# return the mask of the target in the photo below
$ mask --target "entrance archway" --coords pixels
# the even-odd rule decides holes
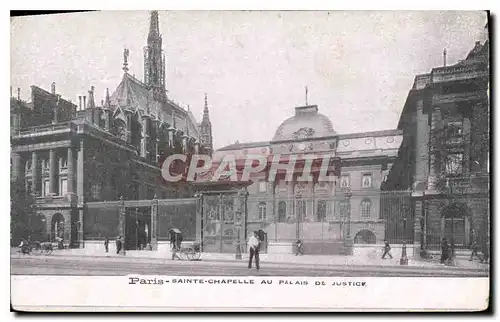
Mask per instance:
[[[57,213],[52,216],[51,227],[51,241],[55,241],[57,237],[64,239],[64,230],[65,222],[64,217],[61,213]]]
[[[453,203],[443,208],[441,212],[441,232],[442,238],[446,238],[449,243],[453,243],[455,247],[463,248],[467,248],[471,242],[472,228],[470,222],[472,213],[470,208],[465,203]]]
[[[375,244],[376,242],[376,238],[375,234],[371,231],[366,229],[363,229],[357,233],[354,239],[354,243],[357,244]]]

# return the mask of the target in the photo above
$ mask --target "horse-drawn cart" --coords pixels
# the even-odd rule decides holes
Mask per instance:
[[[199,260],[201,256],[201,248],[199,243],[195,243],[191,245],[187,246],[182,246],[182,242],[183,238],[181,231],[178,229],[174,228],[170,230],[170,239],[172,255],[172,260],[178,259],[183,260],[191,260],[189,261]]]
[[[172,252],[172,259],[175,259],[177,256],[177,259],[195,261],[200,259],[201,255],[201,249],[199,244],[197,243],[196,243],[189,246],[182,247],[179,249],[173,249]]]

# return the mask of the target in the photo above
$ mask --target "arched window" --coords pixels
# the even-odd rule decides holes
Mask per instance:
[[[371,201],[368,199],[363,199],[361,203],[361,218],[364,219],[369,219],[371,214]]]
[[[266,207],[266,203],[264,202],[259,202],[258,207],[259,215],[259,219],[262,220],[266,220],[267,218]]]
[[[356,244],[375,244],[376,242],[376,237],[375,235],[372,231],[364,229],[360,231],[355,235],[354,242]]]
[[[317,221],[321,222],[325,221],[326,217],[326,201],[324,200],[319,200],[317,204]]]
[[[284,201],[279,201],[278,206],[278,222],[286,222],[286,202]]]
[[[126,139],[126,131],[127,131],[125,122],[123,120],[119,119],[115,119],[113,122],[113,124],[112,133],[119,138],[125,141]]]
[[[346,200],[340,200],[336,202],[335,209],[335,213],[336,219],[340,220],[344,220],[346,218],[348,209],[348,204]]]

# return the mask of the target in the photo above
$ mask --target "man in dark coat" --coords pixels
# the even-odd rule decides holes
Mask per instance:
[[[122,248],[122,243],[121,236],[119,236],[116,240],[116,246],[117,254],[119,254]]]
[[[390,254],[391,248],[391,247],[388,241],[389,240],[385,240],[384,242],[384,246],[383,250],[384,250],[382,257],[382,259],[385,259],[386,254],[387,255],[392,259],[393,257],[391,253]]]
[[[442,239],[441,250],[441,263],[444,264],[449,258],[449,246],[447,241],[446,238],[444,238]]]
[[[107,237],[106,236],[104,240],[105,252],[108,253],[109,251],[109,241]]]

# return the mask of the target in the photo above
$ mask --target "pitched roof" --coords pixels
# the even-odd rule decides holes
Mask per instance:
[[[267,141],[261,141],[263,142],[258,142],[240,143],[236,143],[225,146],[221,148],[217,149],[217,151],[236,150],[242,149],[245,148],[249,148],[265,146],[269,146],[269,142]]]
[[[145,109],[149,102],[149,106],[151,110],[155,110],[153,105],[158,102],[154,102],[151,92],[147,89],[145,84],[144,84],[127,73],[124,73],[122,80],[112,95],[110,99],[111,103],[111,107],[114,111],[118,107],[126,106],[130,107],[135,110]]]

